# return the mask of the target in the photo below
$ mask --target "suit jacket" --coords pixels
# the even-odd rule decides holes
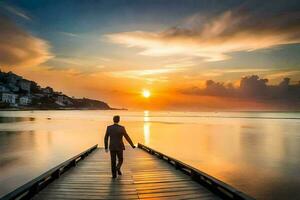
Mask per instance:
[[[123,135],[125,138],[132,147],[134,146],[133,142],[132,141],[128,135],[124,127],[120,125],[116,124],[114,124],[109,126],[108,125],[106,132],[104,140],[105,145],[105,149],[107,149],[108,147],[108,140],[109,138],[109,150],[114,151],[126,150],[123,142]]]

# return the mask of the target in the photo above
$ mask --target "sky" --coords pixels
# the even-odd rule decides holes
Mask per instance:
[[[298,109],[300,97],[300,2],[295,0],[254,1],[224,0],[114,0],[107,1],[97,0],[81,1],[77,0],[0,0],[0,68],[4,71],[12,71],[43,86],[50,86],[71,96],[92,98],[104,101],[114,107],[145,110],[263,110]],[[148,90],[152,95],[145,99],[141,94],[143,90]]]

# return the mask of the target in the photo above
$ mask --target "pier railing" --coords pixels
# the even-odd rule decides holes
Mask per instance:
[[[88,149],[62,163],[46,172],[13,191],[0,198],[0,199],[5,200],[17,199],[20,200],[29,199],[32,197],[45,187],[54,180],[60,177],[60,175],[67,171],[69,169],[75,166],[78,162],[82,160],[98,147],[98,145],[94,145]]]
[[[141,149],[164,160],[175,167],[176,169],[180,170],[191,177],[193,180],[201,184],[214,193],[218,195],[224,199],[241,200],[253,200],[255,199],[237,190],[225,183],[201,171],[182,162],[176,159],[166,155],[162,153],[144,145],[139,143],[138,146]]]

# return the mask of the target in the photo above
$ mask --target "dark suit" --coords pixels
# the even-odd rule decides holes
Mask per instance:
[[[115,176],[118,169],[120,169],[123,162],[123,150],[125,150],[125,147],[123,141],[123,135],[125,138],[132,147],[134,147],[134,145],[132,141],[128,135],[124,127],[117,124],[113,124],[115,125],[108,126],[106,132],[104,140],[105,145],[105,149],[108,149],[108,138],[109,140],[109,147],[111,158],[111,165],[112,175]],[[116,157],[118,157],[118,165],[116,165]]]

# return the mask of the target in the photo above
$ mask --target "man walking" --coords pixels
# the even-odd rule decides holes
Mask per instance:
[[[114,116],[113,119],[114,124],[107,127],[107,128],[104,140],[105,146],[105,151],[108,152],[108,139],[110,140],[109,145],[110,154],[111,158],[111,164],[112,178],[116,178],[118,172],[118,175],[122,175],[121,171],[121,167],[123,162],[123,150],[125,150],[125,147],[122,139],[124,135],[125,138],[132,147],[132,148],[136,148],[135,147],[132,141],[128,135],[124,127],[118,124],[120,120],[120,116]],[[118,164],[116,164],[116,157],[118,157]]]

